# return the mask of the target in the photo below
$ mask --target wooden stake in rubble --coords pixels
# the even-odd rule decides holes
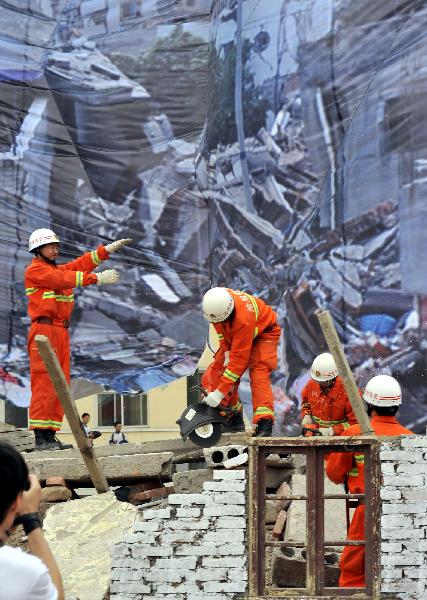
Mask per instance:
[[[82,428],[75,403],[71,396],[70,389],[56,355],[53,350],[49,340],[46,336],[40,335],[36,335],[35,340],[37,347],[63,408],[71,429],[89,473],[92,482],[98,493],[108,492],[109,488],[107,480],[98,462],[93,448],[90,444]]]
[[[360,396],[357,386],[355,382],[332,319],[330,313],[327,309],[317,315],[329,349],[334,359],[340,374],[354,413],[361,428],[362,434],[367,435],[375,435],[370,423],[363,401]]]

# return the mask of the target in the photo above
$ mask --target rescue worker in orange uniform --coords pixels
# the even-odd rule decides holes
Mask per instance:
[[[397,436],[411,434],[412,432],[401,425],[397,420],[395,416],[402,402],[400,385],[394,378],[387,375],[380,375],[373,378],[367,383],[363,396],[367,404],[367,411],[371,421],[372,428],[377,436]],[[347,482],[350,494],[360,494],[365,492],[364,469],[364,455],[356,453],[338,453],[330,453],[326,465],[326,473],[330,480],[337,484]],[[361,588],[365,587],[365,546],[345,546],[340,559],[340,572],[339,587]],[[360,502],[354,513],[349,529],[347,540],[365,540],[365,505]],[[357,424],[347,429],[343,435],[348,436],[361,435],[361,427]]]
[[[328,353],[322,353],[314,359],[311,369],[311,378],[302,390],[302,400],[301,411],[303,432],[314,428],[323,436],[341,435],[348,428],[357,423],[341,378],[338,375],[338,370],[332,355]]]
[[[105,246],[99,245],[97,249],[65,264],[57,265],[56,260],[59,255],[59,239],[55,233],[48,229],[39,229],[32,233],[29,240],[29,250],[35,256],[25,272],[25,288],[29,303],[28,310],[31,321],[31,325],[28,338],[28,349],[30,362],[31,398],[29,416],[29,427],[34,430],[36,449],[64,449],[63,445],[56,439],[55,434],[61,427],[64,412],[34,341],[35,335],[40,334],[48,337],[69,383],[70,379],[70,346],[68,330],[74,303],[73,288],[95,284],[99,285],[115,283],[120,279],[116,270],[106,270],[97,274],[91,273],[98,265],[130,240],[119,240]]]
[[[242,374],[249,369],[254,414],[253,421],[256,426],[254,435],[265,437],[271,436],[274,419],[274,399],[270,381],[271,372],[277,368],[277,351],[281,330],[277,322],[277,314],[263,301],[245,292],[219,287],[208,290],[203,299],[203,312],[205,317],[214,327],[218,335],[220,344],[213,361],[202,377],[202,384],[209,392],[204,401],[211,407],[226,406],[233,409],[236,414],[229,420],[229,428],[233,431],[244,430],[241,404],[238,395],[238,387]]]

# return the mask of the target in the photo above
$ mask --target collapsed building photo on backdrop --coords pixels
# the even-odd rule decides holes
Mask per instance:
[[[208,332],[200,307],[203,294],[211,285],[227,286],[260,296],[277,311],[283,332],[273,384],[276,402],[276,434],[299,435],[300,398],[313,358],[326,349],[315,311],[329,308],[359,386],[379,371],[399,378],[404,393],[401,421],[414,432],[424,432],[427,423],[425,385],[427,293],[423,275],[425,249],[423,192],[425,185],[427,135],[424,102],[425,41],[425,3],[357,2],[324,0],[244,1],[230,0],[161,1],[75,0],[33,0],[24,11],[9,3],[0,12],[2,55],[0,61],[2,213],[0,243],[3,258],[0,337],[0,395],[7,405],[28,406],[30,393],[26,341],[28,324],[22,274],[29,261],[27,238],[36,227],[49,227],[61,237],[63,258],[69,260],[100,243],[127,237],[134,239],[121,258],[121,280],[112,293],[91,287],[78,296],[72,324],[73,375],[120,392],[150,389],[195,372]],[[251,412],[249,384],[244,380],[240,389],[247,414]]]

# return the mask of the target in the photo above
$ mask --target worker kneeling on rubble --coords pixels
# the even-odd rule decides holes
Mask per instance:
[[[30,405],[29,420],[30,429],[34,429],[36,450],[61,449],[65,447],[55,438],[55,432],[61,428],[64,411],[36,346],[35,336],[39,334],[46,336],[54,349],[68,383],[70,379],[70,346],[68,329],[74,304],[73,287],[108,284],[117,283],[119,276],[116,270],[106,270],[96,274],[92,272],[100,263],[131,240],[127,239],[118,240],[105,246],[101,244],[97,249],[86,253],[77,259],[62,265],[57,265],[56,260],[59,255],[59,237],[50,229],[38,229],[31,234],[29,241],[29,251],[35,256],[25,272],[25,287],[29,302],[28,310],[31,322],[28,340],[28,348],[30,363],[31,389],[32,393]]]
[[[413,433],[398,422],[395,416],[402,402],[400,385],[394,378],[387,375],[380,375],[373,378],[368,382],[364,391],[363,397],[367,404],[367,412],[371,419],[372,428],[377,436],[398,436]],[[326,473],[330,480],[337,484],[347,482],[350,494],[363,494],[365,490],[364,469],[364,455],[357,453],[342,453],[338,452],[329,454],[326,466]],[[365,587],[365,546],[345,546],[340,559],[340,572],[339,587]],[[359,500],[359,505],[355,511],[348,532],[347,540],[365,540],[365,504]],[[357,424],[347,429],[343,435],[348,436],[356,436],[361,434],[361,426]]]
[[[230,430],[239,431],[244,430],[241,404],[238,395],[238,386],[241,377],[248,368],[251,386],[254,416],[253,421],[256,426],[255,435],[265,437],[271,436],[274,419],[274,399],[269,376],[277,366],[277,351],[281,330],[277,323],[277,315],[265,302],[247,293],[220,287],[215,287],[206,292],[203,299],[203,312],[205,317],[214,327],[218,335],[220,344],[213,361],[202,377],[202,384],[209,392],[204,401],[211,407],[227,406],[233,409],[235,414],[229,421]]]
[[[357,423],[341,378],[339,377],[338,372],[333,356],[328,353],[322,353],[314,359],[311,369],[311,378],[303,389],[301,410],[303,435],[319,435],[327,436],[340,435],[348,428]]]

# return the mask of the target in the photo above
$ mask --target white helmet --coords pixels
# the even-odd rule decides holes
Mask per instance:
[[[311,377],[316,381],[321,382],[328,381],[337,377],[339,373],[334,360],[333,356],[329,353],[322,353],[315,358],[312,364],[311,369]]]
[[[366,402],[371,405],[381,407],[389,407],[401,405],[402,400],[401,395],[401,389],[397,380],[388,375],[378,375],[369,380],[364,390],[363,397]]]
[[[203,313],[205,318],[212,323],[224,322],[231,313],[234,307],[234,300],[231,294],[227,290],[226,288],[220,287],[215,287],[206,292],[203,298]]]
[[[29,239],[29,251],[31,252],[36,249],[44,245],[52,243],[59,243],[60,241],[58,237],[52,230],[46,229],[38,229],[33,231]]]

